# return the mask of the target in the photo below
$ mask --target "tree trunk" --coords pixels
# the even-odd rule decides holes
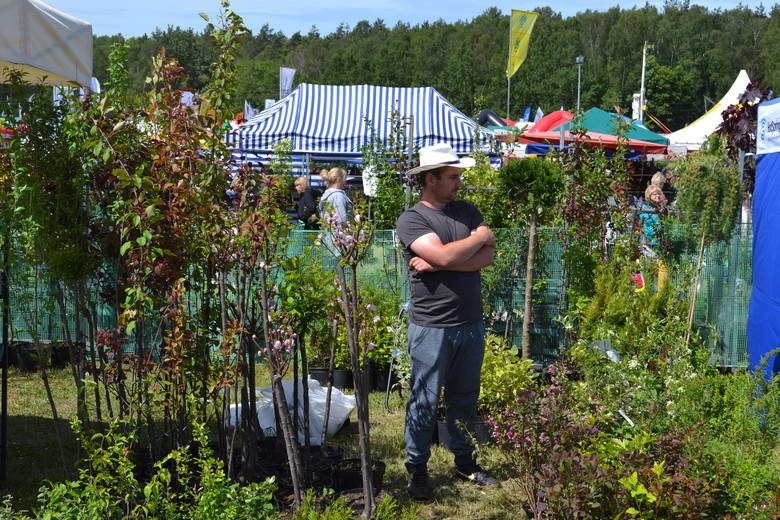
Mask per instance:
[[[523,321],[522,332],[522,355],[523,359],[530,359],[530,355],[531,339],[530,334],[532,320],[533,272],[533,268],[535,256],[537,219],[536,214],[532,211],[529,225],[528,236],[528,251],[527,255]]]
[[[271,367],[272,387],[272,391],[277,408],[279,413],[277,419],[283,436],[293,487],[293,496],[296,509],[300,507],[302,498],[302,485],[301,478],[303,474],[301,463],[301,456],[298,444],[297,433],[293,428],[289,410],[284,392],[281,376],[273,373],[273,369]],[[269,367],[273,364],[269,363]]]
[[[335,350],[338,332],[338,321],[335,317],[332,321],[332,330],[330,346],[330,351],[327,374],[326,395],[326,399],[323,424],[321,436],[321,447],[324,453],[326,453],[326,439],[329,422],[331,399],[332,396]]]
[[[350,358],[354,381],[358,423],[359,445],[364,501],[364,509],[361,517],[367,519],[372,517],[374,512],[374,499],[372,473],[372,460],[370,446],[370,433],[368,387],[368,371],[364,370],[359,341],[359,328],[358,317],[354,314],[360,307],[357,285],[357,269],[352,265],[348,281],[344,267],[340,267],[340,272],[344,310],[350,353]]]
[[[311,451],[310,428],[310,408],[308,383],[309,379],[308,374],[308,362],[304,339],[302,333],[299,337],[298,350],[300,357],[301,370],[302,392],[303,429],[304,433],[304,451],[305,455],[304,462],[305,484],[308,488],[312,480],[311,469]],[[296,412],[295,416],[297,417],[297,401],[294,408]]]
[[[293,425],[282,382],[282,376],[269,354],[267,360],[270,373],[275,406],[278,413],[276,417],[278,428],[282,432],[293,486],[294,502],[296,509],[300,507],[302,499],[302,482],[304,473],[302,465],[301,454],[296,431]],[[267,305],[268,289],[266,272],[262,271],[260,277],[262,304],[263,311],[262,318],[263,341],[265,345],[271,345]],[[255,404],[252,409],[253,417],[257,417]],[[254,383],[254,368],[251,372],[253,378],[252,383]],[[254,364],[254,357],[250,355],[250,359]],[[293,384],[297,386],[298,382],[294,380]],[[293,412],[297,415],[297,407]]]
[[[55,429],[57,441],[64,473],[67,478],[72,478],[72,473],[64,445],[63,434],[55,401],[53,396],[46,366],[45,358],[43,355],[43,349],[40,344],[36,340],[36,349],[38,354],[40,369],[40,373],[44,386],[48,402],[52,413],[52,417]]]

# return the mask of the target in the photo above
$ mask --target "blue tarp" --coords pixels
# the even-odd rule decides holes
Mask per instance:
[[[748,362],[751,370],[755,370],[766,354],[780,346],[780,241],[778,237],[780,230],[780,98],[760,104],[758,108],[757,149],[758,156],[753,201],[753,237],[752,270],[753,281],[749,309],[747,332],[748,348]],[[767,375],[780,372],[780,355],[769,360]]]

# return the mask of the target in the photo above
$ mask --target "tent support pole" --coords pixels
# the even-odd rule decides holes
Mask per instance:
[[[410,115],[408,118],[407,147],[407,156],[410,165],[414,152],[414,116]],[[404,185],[405,198],[404,203],[404,209],[409,209],[411,202],[411,187],[409,182],[405,182]]]

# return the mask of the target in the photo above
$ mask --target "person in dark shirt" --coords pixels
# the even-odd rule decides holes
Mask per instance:
[[[494,235],[477,208],[468,202],[455,200],[461,181],[462,169],[476,164],[472,158],[460,159],[448,144],[440,144],[420,148],[420,165],[408,172],[421,190],[421,200],[397,219],[397,232],[408,268],[411,299],[408,336],[411,361],[411,390],[406,414],[405,436],[409,482],[407,490],[411,498],[421,500],[430,498],[433,491],[428,477],[427,466],[440,396],[443,389],[450,448],[454,455],[456,475],[482,486],[496,486],[500,483],[477,464],[472,438],[461,426],[472,432],[477,418],[476,405],[480,387],[480,375],[485,345],[480,269],[492,264],[495,245]]]
[[[296,204],[296,208],[298,221],[302,224],[305,229],[317,229],[319,226],[317,222],[316,211],[317,207],[306,177],[302,176],[295,179],[295,188],[299,195]]]

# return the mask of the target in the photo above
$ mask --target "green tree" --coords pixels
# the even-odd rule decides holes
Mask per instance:
[[[671,69],[661,75],[658,86],[647,80],[648,107],[672,128],[695,119],[706,110],[707,99],[716,101],[723,95],[740,69],[747,68],[752,78],[768,85],[775,85],[773,47],[778,29],[778,9],[738,7],[730,10],[711,9],[688,2],[671,0],[660,8],[649,5],[627,10],[614,7],[602,12],[587,10],[567,18],[549,7],[542,7],[531,38],[528,58],[511,81],[509,117],[517,118],[527,106],[541,106],[544,112],[576,106],[577,70],[574,60],[577,55],[585,56],[580,98],[584,107],[596,106],[609,110],[628,109],[641,84],[641,58],[644,42],[653,45],[657,66]],[[412,26],[401,22],[390,28],[381,20],[357,22],[353,27],[342,23],[332,34],[323,35],[315,28],[288,37],[264,24],[241,50],[240,66],[251,68],[255,61],[296,68],[298,81],[327,84],[363,83],[396,86],[433,86],[466,113],[473,113],[475,98],[484,99],[482,106],[502,114],[506,111],[507,83],[504,73],[507,59],[509,17],[493,6],[472,19],[449,23],[437,19]],[[188,74],[185,86],[200,89],[213,51],[204,35],[171,27],[136,38],[128,38],[130,84],[134,93],[143,91],[151,57],[165,47],[168,55],[176,56]],[[95,38],[95,65],[97,77],[103,81],[108,46],[122,35]],[[243,96],[231,105],[232,112],[240,112]],[[249,92],[247,83],[240,90]]]
[[[683,107],[691,107],[695,105],[695,97],[694,80],[690,72],[681,66],[667,66],[659,65],[652,54],[648,59],[646,86],[647,110],[656,117],[669,128],[681,128],[691,121],[689,113]],[[645,121],[651,126],[652,121]]]
[[[503,190],[509,204],[507,209],[511,220],[517,223],[528,221],[528,254],[526,264],[526,272],[522,340],[522,354],[524,359],[530,359],[530,334],[532,318],[532,294],[534,275],[534,260],[536,249],[537,226],[550,221],[554,214],[553,209],[557,207],[564,189],[564,178],[562,170],[554,159],[533,157],[515,160],[511,160],[501,168],[499,176],[499,189]]]
[[[265,99],[277,99],[279,95],[279,67],[276,63],[269,61],[257,59],[258,60],[242,60],[240,67],[238,69],[236,80],[236,100],[248,100],[255,109],[261,109],[264,105]]]
[[[696,295],[705,247],[715,241],[729,239],[736,223],[742,200],[742,188],[736,164],[725,157],[698,153],[691,154],[673,164],[673,172],[678,178],[675,184],[678,193],[677,208],[691,232],[700,235],[697,265],[692,286],[692,295],[688,318],[688,329],[685,340],[687,346],[693,323]]]

